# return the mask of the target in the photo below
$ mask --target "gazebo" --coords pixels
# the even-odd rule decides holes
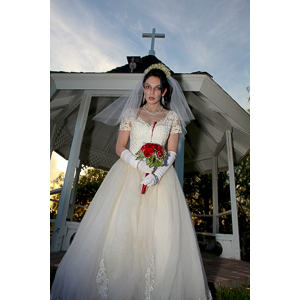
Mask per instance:
[[[51,252],[66,251],[75,233],[79,223],[66,220],[68,215],[72,215],[75,203],[76,189],[82,164],[93,167],[108,170],[119,158],[115,153],[115,147],[118,130],[118,126],[109,126],[102,123],[93,121],[93,117],[118,98],[125,92],[132,89],[140,79],[144,70],[151,64],[161,62],[154,54],[143,57],[128,57],[128,64],[105,73],[50,72],[50,157],[54,150],[68,161],[63,188],[53,192],[61,192],[56,220],[50,220],[55,223],[51,243]],[[234,166],[242,160],[250,151],[250,115],[232,99],[213,79],[211,75],[205,72],[197,72],[190,74],[176,74],[172,72],[172,76],[179,82],[195,118],[187,127],[187,133],[184,139],[180,139],[177,158],[175,165],[179,179],[183,184],[184,173],[197,172],[204,174],[212,173],[212,182],[213,214],[206,217],[213,217],[213,229],[211,233],[198,233],[221,244],[223,251],[220,257],[240,259],[240,252],[236,195],[235,190]],[[218,174],[222,171],[229,171],[231,209],[225,212],[219,212],[218,205]],[[225,215],[231,215],[232,221],[232,234],[219,234],[219,218]]]

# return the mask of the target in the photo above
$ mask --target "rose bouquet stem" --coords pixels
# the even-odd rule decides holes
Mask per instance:
[[[144,185],[142,187],[142,192],[140,193],[145,194],[146,188],[148,186]],[[149,175],[149,173],[147,173],[146,172],[145,177]]]

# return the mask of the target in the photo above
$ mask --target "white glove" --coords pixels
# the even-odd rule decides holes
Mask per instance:
[[[161,167],[158,167],[156,171],[152,174],[150,174],[144,178],[141,184],[145,185],[150,186],[157,184],[158,182],[171,166],[175,160],[177,156],[176,152],[170,151],[168,151],[168,154],[166,158],[165,159],[165,166]]]
[[[121,156],[120,156],[122,160],[126,163],[127,163],[132,167],[136,169],[137,169],[137,166],[139,162],[139,160],[136,160],[136,156],[131,153],[127,148],[126,150],[124,150],[121,154]]]
[[[150,168],[146,165],[146,161],[144,160],[136,160],[136,156],[131,153],[128,149],[125,149],[121,154],[121,159],[125,162],[132,166],[133,168],[138,169],[143,172],[146,173],[152,173],[154,168]]]
[[[150,186],[155,185],[157,184],[159,180],[157,176],[154,174],[149,174],[149,175],[145,177],[141,183],[143,185],[145,185]]]

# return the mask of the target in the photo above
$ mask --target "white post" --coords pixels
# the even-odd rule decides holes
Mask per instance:
[[[61,250],[62,240],[65,233],[66,218],[67,214],[72,187],[74,179],[74,175],[76,167],[78,167],[81,145],[84,131],[89,110],[91,99],[90,95],[85,94],[82,98],[76,123],[74,135],[70,152],[69,159],[67,167],[66,174],[60,199],[59,203],[57,216],[54,227],[51,245],[51,252],[56,252]]]
[[[52,155],[52,154],[54,146],[54,137],[55,139],[54,135],[55,131],[57,125],[55,123],[50,134],[51,135],[50,138],[50,160]]]
[[[235,175],[234,170],[233,151],[232,138],[231,131],[227,129],[226,134],[226,139],[228,158],[229,179],[230,187],[231,209],[233,237],[233,242],[234,258],[240,260],[240,246],[239,237],[238,216],[236,194]]]
[[[177,152],[177,157],[175,161],[175,169],[177,173],[182,189],[183,188],[184,170],[184,137],[181,132],[179,135],[179,138]]]
[[[68,214],[67,218],[69,218],[71,222],[73,220],[73,216],[75,207],[76,196],[78,185],[79,178],[81,170],[81,162],[79,162],[79,166],[80,167],[76,168],[76,172],[73,184],[73,186],[70,199],[70,204],[68,212]]]
[[[218,156],[213,156],[212,159],[212,187],[213,207],[213,233],[218,233],[219,231],[219,217],[217,217],[218,211]]]

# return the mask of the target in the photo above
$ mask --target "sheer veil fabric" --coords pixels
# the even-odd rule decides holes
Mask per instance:
[[[111,126],[116,125],[120,123],[124,115],[130,110],[137,114],[138,110],[141,105],[143,94],[143,81],[145,74],[144,74],[141,79],[133,90],[127,92],[93,118],[93,120],[102,122],[106,124]],[[169,109],[177,114],[180,120],[183,133],[183,137],[186,133],[186,127],[194,118],[194,117],[187,103],[186,99],[178,82],[173,78],[170,75],[167,79],[171,87],[172,91],[170,105]]]

